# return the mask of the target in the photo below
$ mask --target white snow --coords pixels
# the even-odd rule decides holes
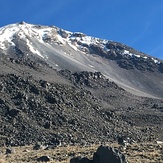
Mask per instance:
[[[13,26],[15,25],[10,25],[10,28],[5,27],[1,28],[0,29],[0,37],[1,35],[0,40],[0,45],[2,49],[5,49],[6,48],[5,44],[6,45],[5,43],[8,43],[12,46],[16,45],[12,42],[13,36],[13,35],[15,32],[16,30],[17,32],[17,27]]]
[[[84,37],[83,36],[81,40],[80,41],[81,43],[90,45],[92,42],[92,37],[88,36]]]
[[[29,41],[28,39],[27,41],[27,46],[28,46],[30,51],[34,54],[36,54],[41,57],[44,58],[44,56],[36,49],[34,49],[34,48]]]
[[[68,45],[74,49],[75,51],[79,51],[78,50],[77,46],[74,45],[69,42],[68,41]]]
[[[121,54],[125,55],[129,55],[130,57],[134,56],[138,57],[136,55],[131,53],[127,50],[123,50],[125,51]]]
[[[92,65],[88,65],[89,67],[94,68],[96,68]]]
[[[130,52],[126,50],[124,50],[123,54],[129,54]]]
[[[142,57],[145,59],[148,59],[148,57],[146,56]]]
[[[140,58],[142,56],[134,54],[135,57]]]
[[[135,55],[131,53],[127,54],[132,57],[133,56]]]
[[[56,36],[58,40],[59,41],[63,44],[65,44],[65,40],[59,35],[56,35]]]
[[[151,58],[155,63],[160,64],[160,63],[157,59]]]
[[[84,53],[87,53],[87,48],[81,44],[88,44],[86,45],[94,44],[99,46],[105,50],[105,51],[109,51],[111,50],[106,47],[106,45],[108,42],[108,40],[104,40],[97,38],[89,36],[84,35],[84,34],[79,32],[75,32],[75,34],[80,34],[75,37],[74,33],[54,27],[42,26],[38,26],[30,24],[24,22],[20,24],[13,24],[0,28],[0,49],[4,50],[10,46],[15,46],[14,41],[13,43],[14,35],[18,35],[20,39],[24,39],[25,40],[30,51],[35,54],[45,59],[48,59],[47,55],[43,54],[39,51],[33,46],[31,41],[33,38],[38,40],[40,43],[48,45],[50,48],[53,44],[53,42],[48,43],[43,40],[49,37],[50,37],[57,42],[62,44],[58,44],[63,46],[67,44],[73,49],[76,51],[80,51]],[[148,57],[146,56],[142,56],[137,54],[133,54],[128,50],[124,50],[121,55],[128,55],[131,57],[135,57],[139,58],[148,59]],[[67,33],[67,38],[63,38],[59,33],[60,29],[61,30]],[[158,59],[152,58],[152,59],[156,64],[160,63]],[[65,55],[69,55],[65,52],[64,53]]]

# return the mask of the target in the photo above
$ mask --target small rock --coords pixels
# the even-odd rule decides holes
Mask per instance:
[[[38,150],[43,149],[43,146],[41,144],[37,143],[33,146],[33,150]]]
[[[48,156],[42,156],[38,158],[37,161],[42,162],[47,162],[51,160],[52,159]]]
[[[156,141],[157,144],[163,144],[163,141]]]
[[[71,159],[70,162],[71,163],[91,163],[91,161],[87,158],[84,157],[84,158],[79,157],[75,157]]]
[[[7,148],[6,150],[6,154],[11,154],[16,153],[15,149],[13,148]]]
[[[12,109],[9,111],[9,115],[12,117],[16,117],[20,111],[16,109]]]
[[[30,150],[26,149],[22,152],[30,152]]]
[[[125,146],[126,141],[124,139],[122,136],[118,136],[117,139],[119,145],[121,145]]]

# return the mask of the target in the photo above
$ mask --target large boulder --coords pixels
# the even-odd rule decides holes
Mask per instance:
[[[70,163],[127,163],[127,161],[125,157],[120,151],[115,149],[111,147],[103,146],[101,145],[94,154],[93,156],[93,160],[89,160],[88,158],[75,157],[70,160]]]
[[[104,146],[100,146],[94,154],[93,159],[93,163],[127,163],[125,156],[117,150],[111,147]]]

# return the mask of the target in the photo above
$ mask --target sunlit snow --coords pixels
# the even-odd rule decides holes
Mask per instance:
[[[73,50],[78,51],[79,51],[86,54],[88,51],[87,46],[84,45],[86,45],[90,46],[90,44],[93,44],[98,46],[107,52],[111,50],[105,45],[108,43],[108,40],[104,40],[97,38],[89,36],[86,36],[85,34],[78,32],[73,33],[53,26],[54,27],[44,26],[34,25],[23,22],[17,24],[13,24],[0,28],[0,49],[4,50],[8,48],[10,46],[15,46],[14,42],[13,41],[14,37],[17,36],[21,39],[25,40],[30,51],[35,54],[47,60],[47,56],[45,54],[41,54],[32,44],[33,43],[29,40],[35,39],[42,44],[49,47],[50,49],[54,44],[55,43],[59,43],[56,45],[63,46],[69,45]],[[120,54],[125,55],[132,57],[140,58],[147,59],[149,58],[147,56],[143,56],[136,54],[131,53],[129,50],[125,50]],[[161,63],[156,59],[152,58],[153,62],[157,64]],[[65,33],[66,34],[63,38],[61,32]],[[46,39],[48,39],[51,41],[46,41]],[[67,56],[66,52],[65,53]]]

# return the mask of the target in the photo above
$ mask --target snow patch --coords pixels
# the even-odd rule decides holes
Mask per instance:
[[[68,45],[74,49],[75,51],[79,51],[78,50],[77,46],[74,45],[69,42],[68,41]]]
[[[80,41],[81,43],[90,45],[92,42],[92,37],[88,36],[84,37],[83,36],[81,40]]]
[[[28,46],[30,51],[34,54],[36,54],[41,57],[44,58],[44,56],[36,49],[34,49],[34,48],[29,41],[28,39],[27,41],[27,46]]]
[[[148,59],[148,57],[146,56],[142,57],[145,59]]]
[[[92,65],[88,65],[89,67],[94,68],[96,68]]]
[[[128,50],[124,50],[123,54],[129,54],[130,52]]]
[[[140,58],[142,56],[134,54],[135,57]]]
[[[160,62],[156,59],[152,58],[151,59],[155,62],[153,63],[160,64]]]
[[[63,44],[65,44],[65,40],[59,35],[56,35],[56,36],[58,40],[59,41]]]

